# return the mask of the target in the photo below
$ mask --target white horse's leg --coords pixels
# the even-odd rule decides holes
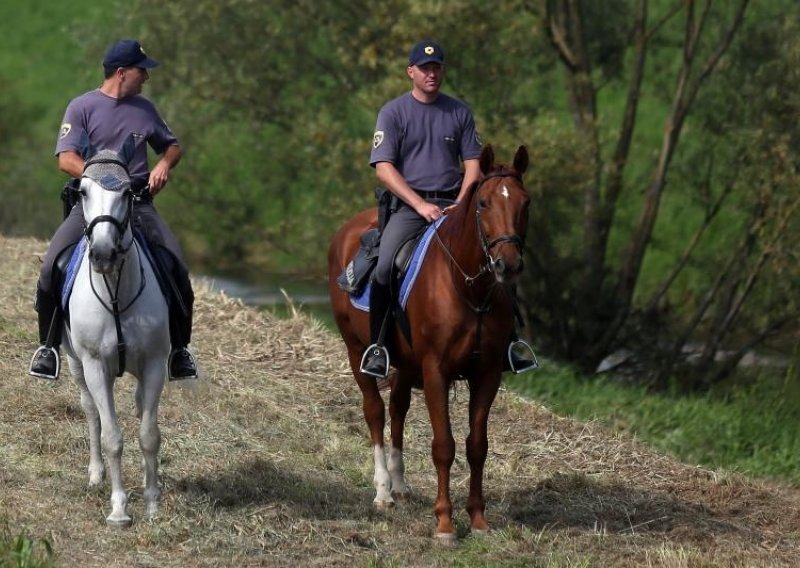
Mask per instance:
[[[87,373],[86,382],[100,416],[101,432],[101,443],[107,459],[112,489],[110,502],[112,509],[111,514],[105,519],[108,525],[114,527],[127,527],[132,523],[132,519],[127,513],[127,495],[123,485],[122,466],[123,436],[119,427],[113,399],[113,375],[101,362],[93,362],[92,369]]]
[[[158,423],[158,409],[165,378],[165,366],[163,361],[150,361],[139,383],[136,396],[137,402],[137,410],[141,421],[140,426],[139,443],[143,455],[144,469],[144,490],[145,514],[147,518],[153,518],[157,513],[160,494],[158,471],[159,463],[158,455],[161,441],[161,435]]]
[[[105,477],[105,467],[101,451],[101,430],[100,415],[85,381],[83,368],[79,360],[68,355],[68,361],[71,374],[81,393],[81,405],[87,420],[89,439],[89,460],[88,473],[90,486],[101,485]]]
[[[392,447],[389,452],[388,463],[388,470],[391,480],[391,493],[393,497],[399,501],[408,501],[411,496],[411,490],[405,480],[405,470],[403,454],[402,450]]]
[[[395,504],[391,494],[392,484],[391,477],[387,468],[385,452],[383,446],[377,445],[373,445],[374,455],[374,486],[376,490],[376,495],[373,502],[378,509],[387,509],[393,507]]]

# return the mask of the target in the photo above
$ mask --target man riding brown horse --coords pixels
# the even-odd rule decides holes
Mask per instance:
[[[378,113],[370,161],[381,184],[399,199],[399,207],[393,212],[381,234],[377,264],[373,277],[369,303],[371,342],[362,359],[361,371],[377,378],[386,377],[389,371],[389,354],[383,339],[392,323],[392,309],[393,297],[390,286],[395,256],[400,246],[430,223],[436,221],[464,199],[468,188],[478,180],[481,146],[470,109],[462,102],[439,91],[445,75],[444,55],[441,47],[433,41],[422,41],[411,49],[406,72],[412,84],[411,91],[388,102]],[[512,332],[507,350],[508,368],[518,373],[535,367],[535,358],[529,346]]]

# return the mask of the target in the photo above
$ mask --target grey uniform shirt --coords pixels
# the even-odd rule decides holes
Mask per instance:
[[[427,104],[416,100],[409,92],[386,103],[379,111],[373,141],[370,163],[373,167],[379,162],[391,162],[407,182],[410,187],[418,191],[444,191],[459,190],[462,182],[461,161],[480,157],[481,148],[471,111],[463,102],[442,93],[438,95],[434,102]]]
[[[68,104],[61,126],[55,150],[56,155],[64,151],[74,151],[80,153],[80,143],[81,131],[86,131],[93,146],[98,150],[105,149],[119,151],[128,135],[133,133],[136,144],[134,155],[129,165],[129,172],[133,182],[146,182],[149,176],[147,157],[147,143],[158,154],[163,153],[169,146],[178,144],[178,140],[158,113],[152,102],[140,95],[117,99],[104,94],[98,88],[77,97]]]

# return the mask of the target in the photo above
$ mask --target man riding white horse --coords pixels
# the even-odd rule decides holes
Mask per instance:
[[[84,161],[80,153],[81,135],[88,135],[90,144],[97,148],[119,149],[131,133],[135,141],[135,149],[128,168],[132,190],[136,197],[135,219],[168,275],[169,283],[170,338],[172,349],[169,359],[169,376],[171,380],[197,377],[196,362],[187,347],[191,338],[193,292],[179,243],[153,206],[152,199],[168,182],[170,170],[181,160],[182,152],[177,139],[148,99],[140,95],[143,85],[149,78],[148,69],[158,66],[158,62],[148,57],[137,40],[123,40],[111,46],[106,53],[103,63],[104,80],[101,86],[72,100],[67,107],[56,146],[59,168],[77,180],[84,174]],[[60,305],[54,267],[60,256],[84,236],[84,217],[82,207],[79,203],[72,208],[53,237],[43,262],[37,287],[36,297],[41,345],[33,356],[29,372],[32,376],[53,380],[59,376],[59,351],[63,316]],[[161,157],[152,169],[148,169],[147,144]]]

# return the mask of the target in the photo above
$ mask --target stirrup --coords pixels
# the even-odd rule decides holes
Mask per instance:
[[[384,345],[372,344],[365,349],[360,365],[360,371],[365,374],[371,376],[381,379],[387,378],[390,366],[390,359],[388,351]],[[368,360],[376,356],[380,356],[381,354],[385,357],[386,364],[382,372],[381,371],[369,370],[366,367]]]
[[[197,379],[198,377],[197,363],[194,355],[188,347],[174,349],[170,352],[167,363],[167,372],[169,381],[176,381],[193,379]],[[180,352],[185,352],[195,373],[191,374],[175,376],[172,372],[172,365],[175,355]]]
[[[39,378],[50,380],[57,380],[60,372],[60,358],[58,350],[54,347],[50,346],[42,345],[35,352],[31,360],[29,367],[29,375]],[[54,357],[55,365],[55,370],[53,375],[40,372],[34,371],[33,366],[37,358],[40,354],[49,353]]]
[[[523,340],[519,339],[510,343],[507,350],[507,355],[510,369],[513,373],[518,374],[530,370],[534,370],[539,368],[539,363],[531,346]],[[513,356],[514,349],[518,347],[525,350],[529,353],[530,358],[519,358],[516,362]],[[522,363],[521,367],[516,365]]]

